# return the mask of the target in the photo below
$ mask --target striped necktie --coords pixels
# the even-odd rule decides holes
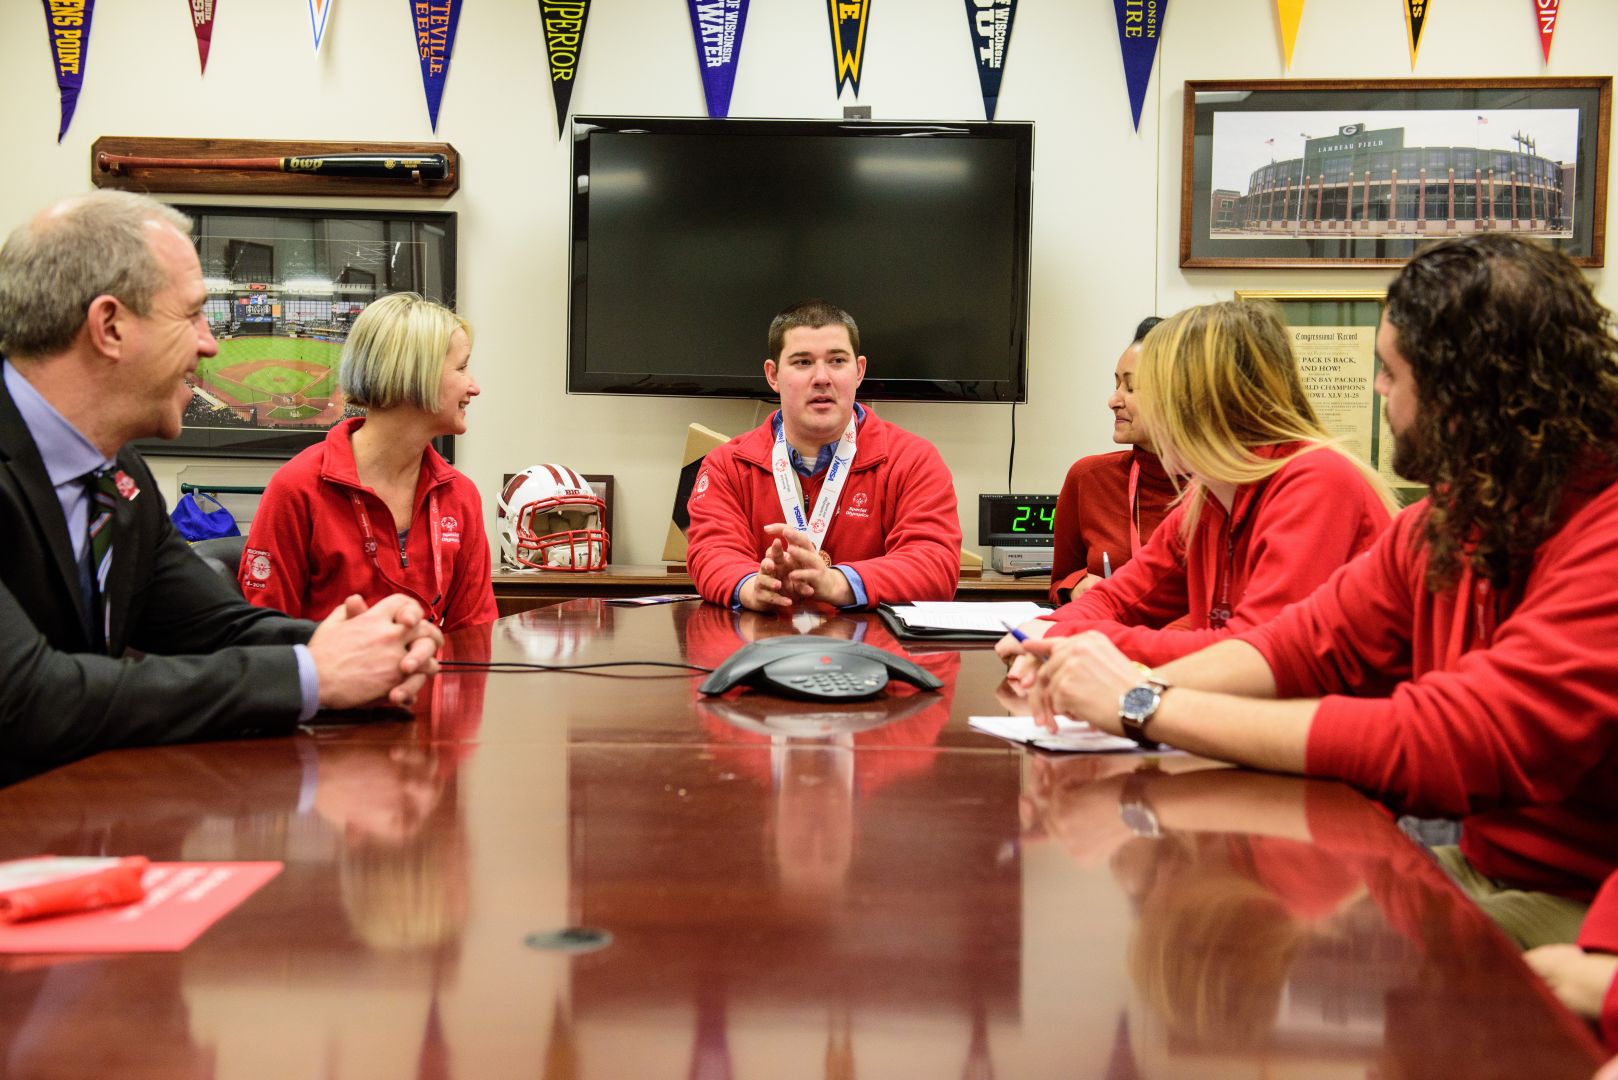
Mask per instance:
[[[105,645],[107,626],[105,591],[108,571],[111,565],[114,532],[113,521],[116,504],[119,494],[113,468],[86,473],[86,486],[90,497],[88,511],[87,547],[93,596],[89,604],[91,634],[99,645]]]

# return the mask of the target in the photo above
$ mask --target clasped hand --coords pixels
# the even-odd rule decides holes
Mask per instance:
[[[806,535],[785,523],[765,525],[765,532],[772,539],[760,563],[758,572],[743,585],[739,599],[743,607],[753,610],[766,611],[790,606],[800,600],[816,600],[837,606],[846,606],[854,601],[853,591],[846,577],[839,571],[827,565]]]
[[[439,670],[436,655],[443,642],[442,632],[426,616],[419,604],[402,594],[389,595],[368,608],[362,598],[354,594],[322,621],[308,644],[319,679],[319,704],[322,709],[354,709],[382,699],[399,708],[411,708],[425,679]]]

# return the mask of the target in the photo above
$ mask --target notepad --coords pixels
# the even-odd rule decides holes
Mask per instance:
[[[971,727],[988,734],[1051,751],[1089,753],[1162,753],[1161,748],[1147,748],[1126,737],[1112,735],[1083,722],[1062,715],[1056,718],[1058,731],[1053,735],[1028,716],[971,716],[968,722]]]

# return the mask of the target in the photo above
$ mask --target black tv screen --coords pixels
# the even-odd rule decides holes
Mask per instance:
[[[772,397],[762,372],[769,322],[777,312],[800,300],[819,297],[845,308],[857,320],[869,366],[860,397],[891,400],[1024,401],[1033,126],[1025,123],[891,124],[868,121],[781,121],[576,117],[574,127],[568,391],[573,392],[742,397]]]

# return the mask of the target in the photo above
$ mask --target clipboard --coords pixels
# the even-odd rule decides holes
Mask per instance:
[[[886,627],[899,639],[913,641],[958,642],[993,642],[1004,636],[1006,632],[1003,627],[981,630],[939,627],[907,620],[896,608],[910,606],[881,603],[877,607],[877,612]],[[1034,604],[1030,606],[1044,612],[1052,609],[1048,605]]]

